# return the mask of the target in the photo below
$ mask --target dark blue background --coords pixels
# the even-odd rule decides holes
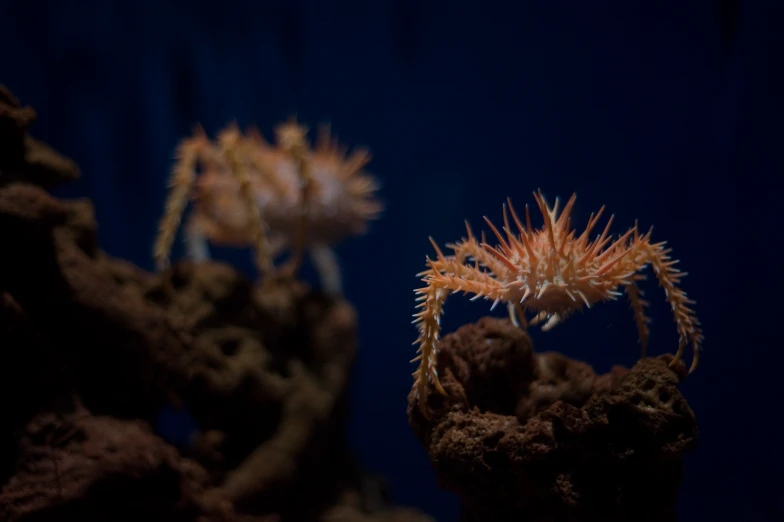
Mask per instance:
[[[425,454],[407,426],[405,406],[411,383],[415,273],[423,268],[430,234],[441,244],[460,238],[466,217],[478,229],[485,214],[497,221],[507,195],[521,208],[539,186],[551,200],[577,191],[576,226],[584,226],[589,213],[605,203],[616,216],[614,232],[622,232],[638,218],[643,229],[655,224],[654,240],[668,240],[689,276],[683,282],[705,327],[705,354],[699,369],[682,387],[700,422],[701,446],[687,458],[680,510],[684,520],[782,520],[781,359],[781,258],[782,92],[781,2],[727,0],[505,2],[402,0],[210,2],[43,2],[3,2],[0,9],[1,81],[40,114],[32,133],[78,161],[84,177],[58,193],[94,199],[103,248],[151,270],[151,246],[162,209],[174,146],[199,121],[211,135],[235,118],[241,125],[256,123],[268,137],[274,124],[294,113],[310,125],[328,120],[344,143],[370,146],[374,157],[369,169],[381,179],[388,210],[369,235],[340,245],[347,294],[359,311],[360,343],[351,438],[365,466],[389,476],[396,502],[419,506],[444,521],[457,519],[457,498],[438,489]],[[614,363],[632,365],[638,355],[637,334],[629,306],[622,301],[598,307],[547,333],[533,331],[538,350],[558,349],[606,371]],[[650,280],[648,294],[653,303],[651,353],[673,351],[678,340],[662,291]],[[468,303],[462,296],[447,303],[446,332],[487,312],[487,302]],[[216,255],[252,273],[249,253],[217,250]]]

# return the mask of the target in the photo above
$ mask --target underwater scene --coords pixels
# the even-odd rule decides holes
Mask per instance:
[[[35,0],[0,4],[0,389],[4,407],[0,431],[0,522],[98,521],[289,522],[565,522],[784,521],[784,433],[778,306],[782,224],[777,180],[783,170],[784,10],[775,0],[498,2],[414,0],[338,0],[63,2]]]

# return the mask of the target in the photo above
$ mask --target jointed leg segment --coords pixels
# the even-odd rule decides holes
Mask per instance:
[[[414,344],[419,344],[418,355],[412,361],[420,361],[419,367],[414,373],[416,390],[418,394],[420,410],[427,419],[429,415],[426,406],[426,390],[428,381],[432,382],[438,392],[447,395],[439,381],[436,365],[437,359],[440,324],[444,303],[449,294],[461,291],[474,294],[473,300],[483,297],[494,301],[493,307],[503,300],[507,290],[500,282],[478,268],[465,265],[460,262],[466,259],[462,254],[459,261],[455,256],[445,257],[431,237],[431,241],[437,252],[437,260],[426,259],[429,269],[419,274],[427,285],[416,290],[419,312],[415,313],[413,323],[419,326],[419,335]],[[469,253],[470,257],[480,256],[483,249],[479,247]]]
[[[320,244],[310,246],[309,252],[310,256],[321,281],[323,290],[326,294],[335,297],[339,297],[343,294],[340,268],[336,254],[331,248],[326,245]]]
[[[226,162],[238,181],[241,195],[251,217],[249,224],[255,247],[255,259],[258,270],[264,278],[268,278],[274,270],[269,245],[260,211],[254,197],[250,176],[245,159],[248,155],[246,150],[247,144],[242,138],[235,126],[222,133],[218,140],[220,149],[210,143],[202,129],[196,129],[194,137],[184,140],[177,150],[175,166],[173,170],[170,185],[171,189],[160,226],[154,249],[154,256],[157,269],[162,270],[168,267],[171,248],[194,183],[196,175],[196,168],[199,162],[220,164]],[[206,239],[199,231],[197,226],[189,226],[185,236],[189,256],[197,260],[206,260],[209,256]]]
[[[645,308],[650,304],[646,300],[642,298],[643,294],[634,281],[624,286],[631,305],[639,334],[639,341],[641,345],[641,357],[645,357],[647,350],[647,345],[649,334],[648,324],[650,323],[650,319],[645,313]],[[638,274],[633,277],[635,281],[644,280],[645,276]]]
[[[174,238],[177,230],[195,178],[195,167],[200,157],[210,145],[203,139],[203,135],[198,135],[193,138],[184,140],[177,149],[176,154],[177,161],[172,173],[169,185],[171,191],[166,202],[164,215],[161,221],[153,252],[155,262],[157,270],[163,270],[169,267],[169,257]]]
[[[270,247],[260,209],[255,200],[249,170],[244,159],[248,154],[242,149],[246,145],[237,128],[231,128],[220,136],[219,142],[229,164],[230,170],[235,176],[239,184],[240,193],[250,214],[250,228],[256,250],[255,262],[262,277],[267,282],[274,271],[270,250]]]
[[[309,148],[305,141],[306,128],[297,125],[295,120],[278,127],[277,132],[279,144],[292,160],[299,175],[301,184],[301,195],[300,222],[293,240],[291,259],[286,270],[287,274],[294,275],[301,265],[307,240],[307,233],[312,187],[312,169]]]
[[[703,338],[700,322],[697,318],[694,311],[689,305],[696,303],[687,297],[686,293],[677,286],[680,279],[687,274],[673,267],[678,260],[671,260],[669,256],[671,249],[665,249],[665,242],[653,244],[645,242],[639,244],[643,249],[644,260],[651,264],[660,285],[664,290],[666,299],[672,310],[679,337],[679,346],[674,358],[671,362],[670,367],[682,358],[687,343],[691,342],[693,350],[693,359],[688,371],[692,373],[698,365],[701,352],[701,345]]]
[[[207,238],[201,231],[196,223],[189,223],[185,228],[185,240],[187,257],[197,262],[207,262],[210,258],[209,247]]]

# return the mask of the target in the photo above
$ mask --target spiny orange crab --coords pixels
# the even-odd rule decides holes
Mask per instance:
[[[441,395],[447,395],[439,381],[436,365],[441,317],[445,300],[450,293],[462,292],[493,301],[491,309],[500,303],[506,303],[511,322],[523,328],[546,320],[541,329],[547,331],[573,313],[622,295],[617,289],[623,289],[629,297],[637,325],[643,356],[647,347],[649,318],[645,314],[646,303],[636,283],[646,278],[640,272],[650,263],[673,312],[679,337],[679,346],[670,366],[682,358],[687,342],[692,344],[693,358],[689,374],[697,367],[703,338],[700,323],[690,305],[695,304],[677,285],[685,274],[673,266],[679,261],[670,259],[671,249],[665,248],[665,242],[651,243],[652,228],[644,235],[640,235],[636,224],[613,242],[609,232],[614,216],[610,217],[603,232],[592,242],[588,237],[606,207],[590,215],[586,229],[578,236],[569,219],[577,196],[573,194],[559,215],[559,198],[551,209],[539,189],[533,196],[545,222],[541,229],[533,229],[527,204],[525,211],[525,225],[521,222],[509,199],[503,207],[504,236],[488,218],[484,218],[499,242],[498,246],[490,246],[483,235],[478,242],[466,221],[467,237],[455,244],[448,244],[454,253],[446,257],[431,237],[437,256],[435,260],[427,258],[428,269],[418,275],[426,285],[416,290],[419,311],[413,315],[419,331],[417,357],[411,361],[419,361],[419,366],[413,374],[421,411],[427,417],[425,391],[429,381]],[[506,205],[518,232],[513,234]],[[525,311],[535,312],[530,322],[526,320]]]
[[[188,200],[193,198],[195,208],[186,225],[186,244],[189,257],[199,261],[209,259],[208,242],[225,246],[254,246],[256,265],[262,276],[269,280],[274,271],[273,257],[287,248],[291,251],[289,275],[298,268],[304,250],[309,250],[325,291],[334,295],[342,294],[339,266],[330,246],[350,235],[366,233],[369,221],[378,218],[384,206],[375,198],[378,185],[375,179],[362,170],[371,159],[367,150],[360,149],[347,156],[344,148],[331,138],[328,127],[322,126],[317,143],[312,150],[306,141],[306,128],[291,120],[275,127],[276,145],[268,144],[255,127],[244,136],[235,123],[220,132],[216,143],[211,142],[199,126],[193,136],[179,143],[170,185],[171,189],[154,248],[154,256],[158,270],[166,269],[173,241]]]

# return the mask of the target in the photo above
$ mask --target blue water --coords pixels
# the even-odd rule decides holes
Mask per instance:
[[[682,520],[780,520],[782,513],[780,388],[777,309],[767,305],[779,295],[780,257],[775,253],[780,230],[778,179],[782,172],[782,8],[775,1],[611,2],[348,1],[56,3],[31,0],[0,5],[0,44],[4,50],[1,82],[40,113],[32,133],[79,162],[83,178],[57,193],[94,199],[103,249],[151,270],[151,251],[175,144],[198,122],[212,135],[231,120],[257,124],[268,137],[274,124],[294,113],[304,122],[331,121],[342,142],[369,146],[374,156],[369,169],[379,177],[388,211],[367,236],[339,245],[347,295],[358,309],[360,350],[354,383],[351,441],[364,465],[389,477],[395,502],[418,506],[444,522],[457,519],[457,498],[439,489],[424,452],[407,425],[405,406],[411,383],[415,273],[423,269],[430,234],[441,244],[461,238],[464,218],[479,228],[484,214],[497,222],[506,196],[523,206],[539,186],[549,198],[577,193],[576,226],[584,225],[590,212],[606,203],[620,233],[638,219],[643,230],[654,224],[654,240],[667,240],[688,274],[682,285],[694,300],[706,334],[702,364],[682,389],[700,421],[700,447],[688,457],[679,508]],[[613,363],[634,364],[637,334],[629,307],[621,302],[601,306],[547,333],[533,333],[537,349],[557,349],[606,371]],[[677,336],[662,293],[651,283],[651,353],[673,352]],[[447,303],[445,332],[487,313],[487,303],[455,298]],[[221,252],[222,257],[253,275],[248,252]],[[169,419],[159,427],[175,439],[187,438],[188,426]]]

